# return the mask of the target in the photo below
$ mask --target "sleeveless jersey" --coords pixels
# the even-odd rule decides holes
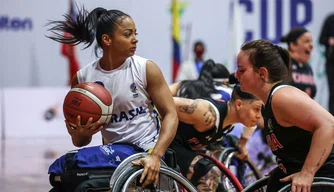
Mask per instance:
[[[124,63],[116,69],[110,71],[106,71],[101,68],[99,64],[99,59],[89,64],[79,71],[77,73],[79,83],[86,82],[94,82],[99,81],[103,83],[105,88],[111,93],[113,104],[112,121],[102,130],[103,142],[104,144],[113,143],[132,143],[146,150],[153,147],[159,135],[160,124],[157,111],[156,111],[147,91],[146,70],[146,65],[147,59],[135,55],[126,59]]]
[[[313,75],[313,73],[312,69],[309,64],[301,64],[296,61],[297,60],[291,59],[292,63],[291,62],[292,72],[292,81],[293,79],[292,85],[305,92],[312,98],[314,98],[316,94],[316,87]]]
[[[262,112],[264,120],[264,132],[267,142],[273,153],[277,158],[277,162],[280,168],[287,174],[291,174],[295,172],[300,171],[308,154],[311,145],[313,133],[309,132],[305,130],[295,126],[289,127],[284,127],[279,124],[276,120],[272,110],[271,104],[271,100],[272,96],[278,89],[288,85],[282,83],[278,83],[271,89],[269,97]],[[334,158],[334,151],[332,148],[332,151],[322,168],[317,171],[320,172],[328,171],[329,166],[333,173],[333,163],[329,163],[330,161],[333,162]],[[324,169],[327,165],[327,170]]]
[[[211,143],[221,140],[223,136],[230,132],[234,128],[231,125],[226,127],[222,128],[224,120],[227,114],[227,102],[219,101],[214,100],[208,97],[205,101],[207,101],[212,106],[215,111],[216,115],[216,121],[214,126],[209,130],[205,132],[201,132],[197,131],[193,125],[181,122],[179,122],[177,133],[173,141],[182,146],[190,150],[196,151],[196,150],[207,146]]]

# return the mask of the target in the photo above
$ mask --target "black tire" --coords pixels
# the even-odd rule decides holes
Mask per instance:
[[[242,192],[264,192],[266,191],[266,187],[269,180],[269,176],[265,177],[264,177],[249,185],[245,188],[244,189]]]
[[[334,191],[334,180],[333,178],[321,177],[315,177],[313,183],[312,182],[311,192],[313,191],[330,192]],[[288,184],[278,191],[279,192],[290,192],[291,190],[291,184]]]

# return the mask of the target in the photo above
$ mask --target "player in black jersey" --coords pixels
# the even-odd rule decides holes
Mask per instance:
[[[239,80],[241,89],[255,95],[265,103],[263,114],[267,142],[273,152],[277,157],[278,167],[272,171],[268,185],[268,191],[277,191],[285,182],[292,181],[292,192],[300,191],[304,192],[309,191],[313,180],[314,176],[321,176],[334,178],[334,152],[333,148],[334,140],[334,117],[304,92],[292,86],[284,84],[290,80],[291,66],[289,52],[285,49],[264,40],[254,40],[243,45],[237,59],[238,67],[236,74],[237,79]]]
[[[286,42],[288,45],[288,49],[290,53],[291,57],[292,79],[292,85],[307,93],[311,98],[314,98],[316,94],[316,87],[313,75],[313,71],[311,67],[308,63],[310,59],[312,49],[313,49],[312,35],[309,31],[302,27],[292,29],[288,34],[287,34],[280,39],[281,42]]]
[[[227,102],[210,99],[197,99],[195,100],[175,97],[174,100],[179,119],[179,124],[177,133],[170,147],[176,152],[177,162],[181,169],[182,174],[184,175],[196,185],[200,191],[216,191],[220,175],[219,168],[215,166],[210,161],[206,160],[196,153],[197,150],[222,139],[222,137],[233,129],[233,124],[240,122],[249,127],[255,126],[261,116],[261,108],[263,103],[253,95],[241,91],[239,86],[234,87],[231,100]]]

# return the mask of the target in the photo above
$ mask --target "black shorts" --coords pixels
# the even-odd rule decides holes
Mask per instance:
[[[288,183],[282,183],[278,180],[287,176],[279,167],[278,167],[274,169],[271,174],[269,180],[267,184],[267,192],[276,192],[287,184]]]
[[[170,146],[169,148],[173,149],[175,151],[177,163],[180,168],[182,175],[186,177],[187,174],[192,161],[197,155],[197,153],[184,147],[180,144],[173,141]]]

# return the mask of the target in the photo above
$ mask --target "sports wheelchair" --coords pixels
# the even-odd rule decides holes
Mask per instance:
[[[139,152],[132,155],[123,160],[116,168],[110,169],[111,168],[103,169],[82,169],[72,168],[66,169],[66,164],[72,164],[72,162],[65,163],[65,172],[58,175],[50,174],[50,182],[53,187],[50,192],[86,192],[90,191],[99,192],[104,192],[135,191],[180,191],[195,192],[198,190],[190,182],[179,173],[176,163],[175,153],[172,150],[168,149],[165,154],[164,161],[161,161],[161,166],[159,174],[159,181],[156,189],[152,184],[143,189],[141,187],[139,180],[140,176],[143,171],[143,168],[139,166],[135,166],[130,162],[139,159],[148,155],[146,152]],[[67,157],[65,161],[69,161],[72,159]]]
[[[116,169],[78,169],[68,168],[63,174],[57,175],[50,175],[50,182],[54,189],[50,192],[56,192],[60,191],[73,192],[100,191],[100,192],[121,191],[189,191],[187,192],[197,191],[196,187],[189,181],[181,175],[177,165],[174,151],[168,149],[165,154],[164,161],[161,161],[161,166],[158,185],[156,189],[151,185],[144,189],[140,188],[139,180],[140,176],[143,171],[142,167],[132,165],[131,161],[133,161],[145,157],[148,153],[140,152],[128,157],[121,162]],[[243,187],[238,178],[228,168],[231,164],[235,150],[234,148],[227,148],[221,151],[220,157],[222,157],[219,161],[213,157],[201,154],[206,158],[214,162],[224,175],[222,179],[223,187],[222,191],[241,191]],[[71,161],[70,157],[65,161]],[[71,162],[67,162],[66,164],[71,164]],[[226,167],[223,163],[227,165]]]

